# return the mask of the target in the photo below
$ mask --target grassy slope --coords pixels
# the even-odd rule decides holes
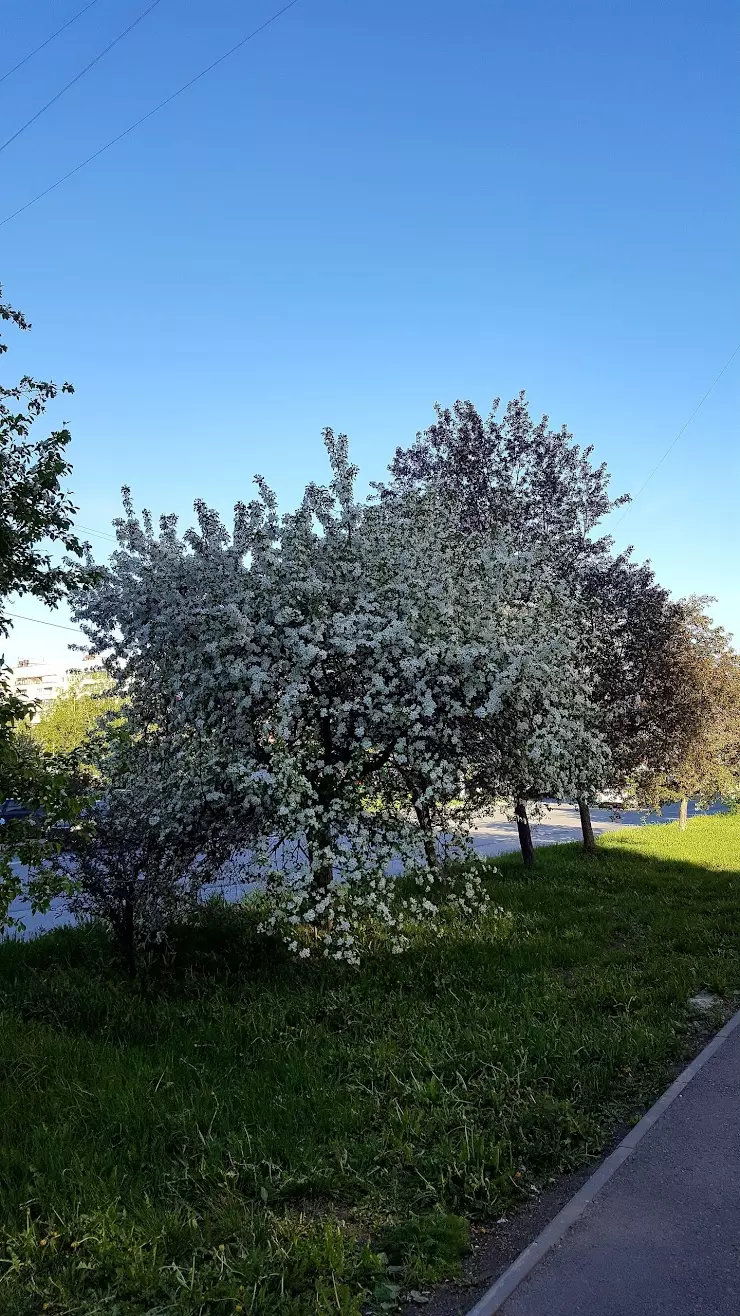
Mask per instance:
[[[385,1244],[393,1262],[408,1256],[407,1279],[418,1283],[444,1272],[459,1243],[459,1227],[441,1212],[493,1220],[543,1180],[598,1153],[617,1121],[637,1114],[662,1087],[672,1063],[690,1047],[686,998],[702,987],[732,1000],[740,991],[740,819],[694,819],[683,836],[674,825],[636,829],[602,839],[599,862],[587,861],[573,845],[541,850],[535,878],[526,879],[516,858],[505,859],[490,884],[502,910],[480,927],[449,928],[443,940],[421,939],[405,957],[377,955],[359,971],[295,965],[259,949],[246,918],[231,910],[186,937],[167,972],[131,985],[114,974],[99,933],[63,930],[30,944],[0,947],[0,1235],[0,1310],[6,1313],[191,1313],[353,1311],[374,1289],[378,1300],[392,1296],[375,1255],[386,1225],[421,1217],[404,1243]]]

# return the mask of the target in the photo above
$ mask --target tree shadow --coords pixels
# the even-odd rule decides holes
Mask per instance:
[[[641,852],[615,844],[601,847],[596,862],[573,843],[539,850],[535,870],[525,870],[515,855],[490,863],[486,880],[493,907],[479,922],[449,916],[438,930],[418,928],[403,954],[395,954],[387,937],[376,936],[367,947],[359,969],[321,959],[298,963],[277,938],[267,938],[259,929],[261,911],[254,906],[215,902],[204,907],[195,921],[173,928],[165,944],[143,957],[139,978],[127,983],[115,962],[108,933],[99,925],[60,929],[28,941],[0,946],[0,990],[7,1006],[22,1018],[44,1020],[69,1032],[110,1039],[114,1028],[120,1044],[142,1036],[142,1020],[150,1015],[151,1042],[170,1026],[167,1007],[178,1001],[196,1012],[237,1007],[253,1014],[262,1008],[296,1015],[341,1031],[344,1011],[366,1014],[406,1015],[415,1008],[448,1008],[453,999],[515,1003],[535,992],[538,981],[555,976],[563,987],[603,970],[606,976],[622,967],[626,975],[642,975],[647,990],[651,968],[663,979],[672,956],[677,974],[692,961],[713,961],[722,983],[735,971],[740,988],[740,903],[737,899],[740,857],[731,856],[732,867],[707,866],[693,860]]]

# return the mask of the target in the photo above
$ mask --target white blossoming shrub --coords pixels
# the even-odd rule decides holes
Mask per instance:
[[[121,717],[102,727],[86,746],[86,757],[94,772],[93,803],[85,810],[83,826],[71,830],[60,861],[73,883],[69,904],[74,914],[102,919],[111,927],[118,951],[133,973],[138,951],[161,941],[173,920],[186,918],[196,906],[203,884],[212,878],[226,857],[220,822],[215,829],[208,809],[192,810],[185,795],[172,790],[172,744],[152,729],[134,734]]]
[[[207,802],[247,879],[259,878],[269,894],[272,912],[266,923],[303,957],[316,952],[355,963],[368,929],[382,927],[400,950],[410,924],[438,918],[441,904],[471,918],[486,904],[478,866],[470,856],[468,837],[472,812],[509,782],[503,754],[519,711],[532,702],[542,711],[525,753],[565,779],[575,743],[592,744],[583,716],[589,702],[586,680],[574,667],[569,605],[544,574],[502,543],[461,537],[439,494],[411,495],[400,503],[359,504],[354,493],[356,470],[348,460],[346,437],[324,433],[334,478],[328,488],[310,485],[297,512],[279,517],[274,494],[258,479],[259,498],[236,507],[232,535],[203,503],[196,504],[199,529],[179,536],[174,518],[163,518],[157,535],[146,513],[139,523],[127,498],[127,518],[118,524],[119,548],[97,589],[79,600],[77,616],[131,703],[132,715],[189,752],[173,759],[169,788],[175,797]],[[449,879],[438,861],[445,851],[470,860]],[[488,746],[486,782],[477,767],[482,746]],[[506,727],[499,746],[493,733],[500,718]]]

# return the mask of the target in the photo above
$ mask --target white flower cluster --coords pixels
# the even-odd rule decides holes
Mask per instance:
[[[127,698],[133,721],[156,732],[169,755],[173,816],[206,808],[220,839],[241,861],[245,879],[261,878],[272,901],[266,927],[281,934],[299,957],[317,953],[356,963],[364,939],[381,926],[400,950],[413,923],[438,920],[444,907],[471,919],[486,905],[483,886],[468,844],[471,817],[485,802],[520,792],[573,796],[581,780],[602,771],[604,749],[592,729],[587,674],[578,670],[573,616],[569,601],[542,567],[494,536],[461,538],[456,517],[438,493],[412,494],[400,501],[358,503],[345,437],[324,433],[333,476],[328,488],[310,484],[296,512],[279,517],[274,494],[258,479],[258,498],[236,507],[232,535],[213,511],[197,503],[198,529],[179,537],[174,517],[161,518],[157,535],[147,513],[138,521],[126,494],[127,517],[118,524],[119,547],[98,586],[78,600],[77,616]],[[445,854],[468,860],[459,866],[440,863]]]

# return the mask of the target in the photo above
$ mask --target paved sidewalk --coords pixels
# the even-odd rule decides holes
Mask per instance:
[[[740,1026],[725,1040],[648,1132],[556,1247],[547,1253],[498,1310],[501,1316],[738,1316],[740,1312]]]

